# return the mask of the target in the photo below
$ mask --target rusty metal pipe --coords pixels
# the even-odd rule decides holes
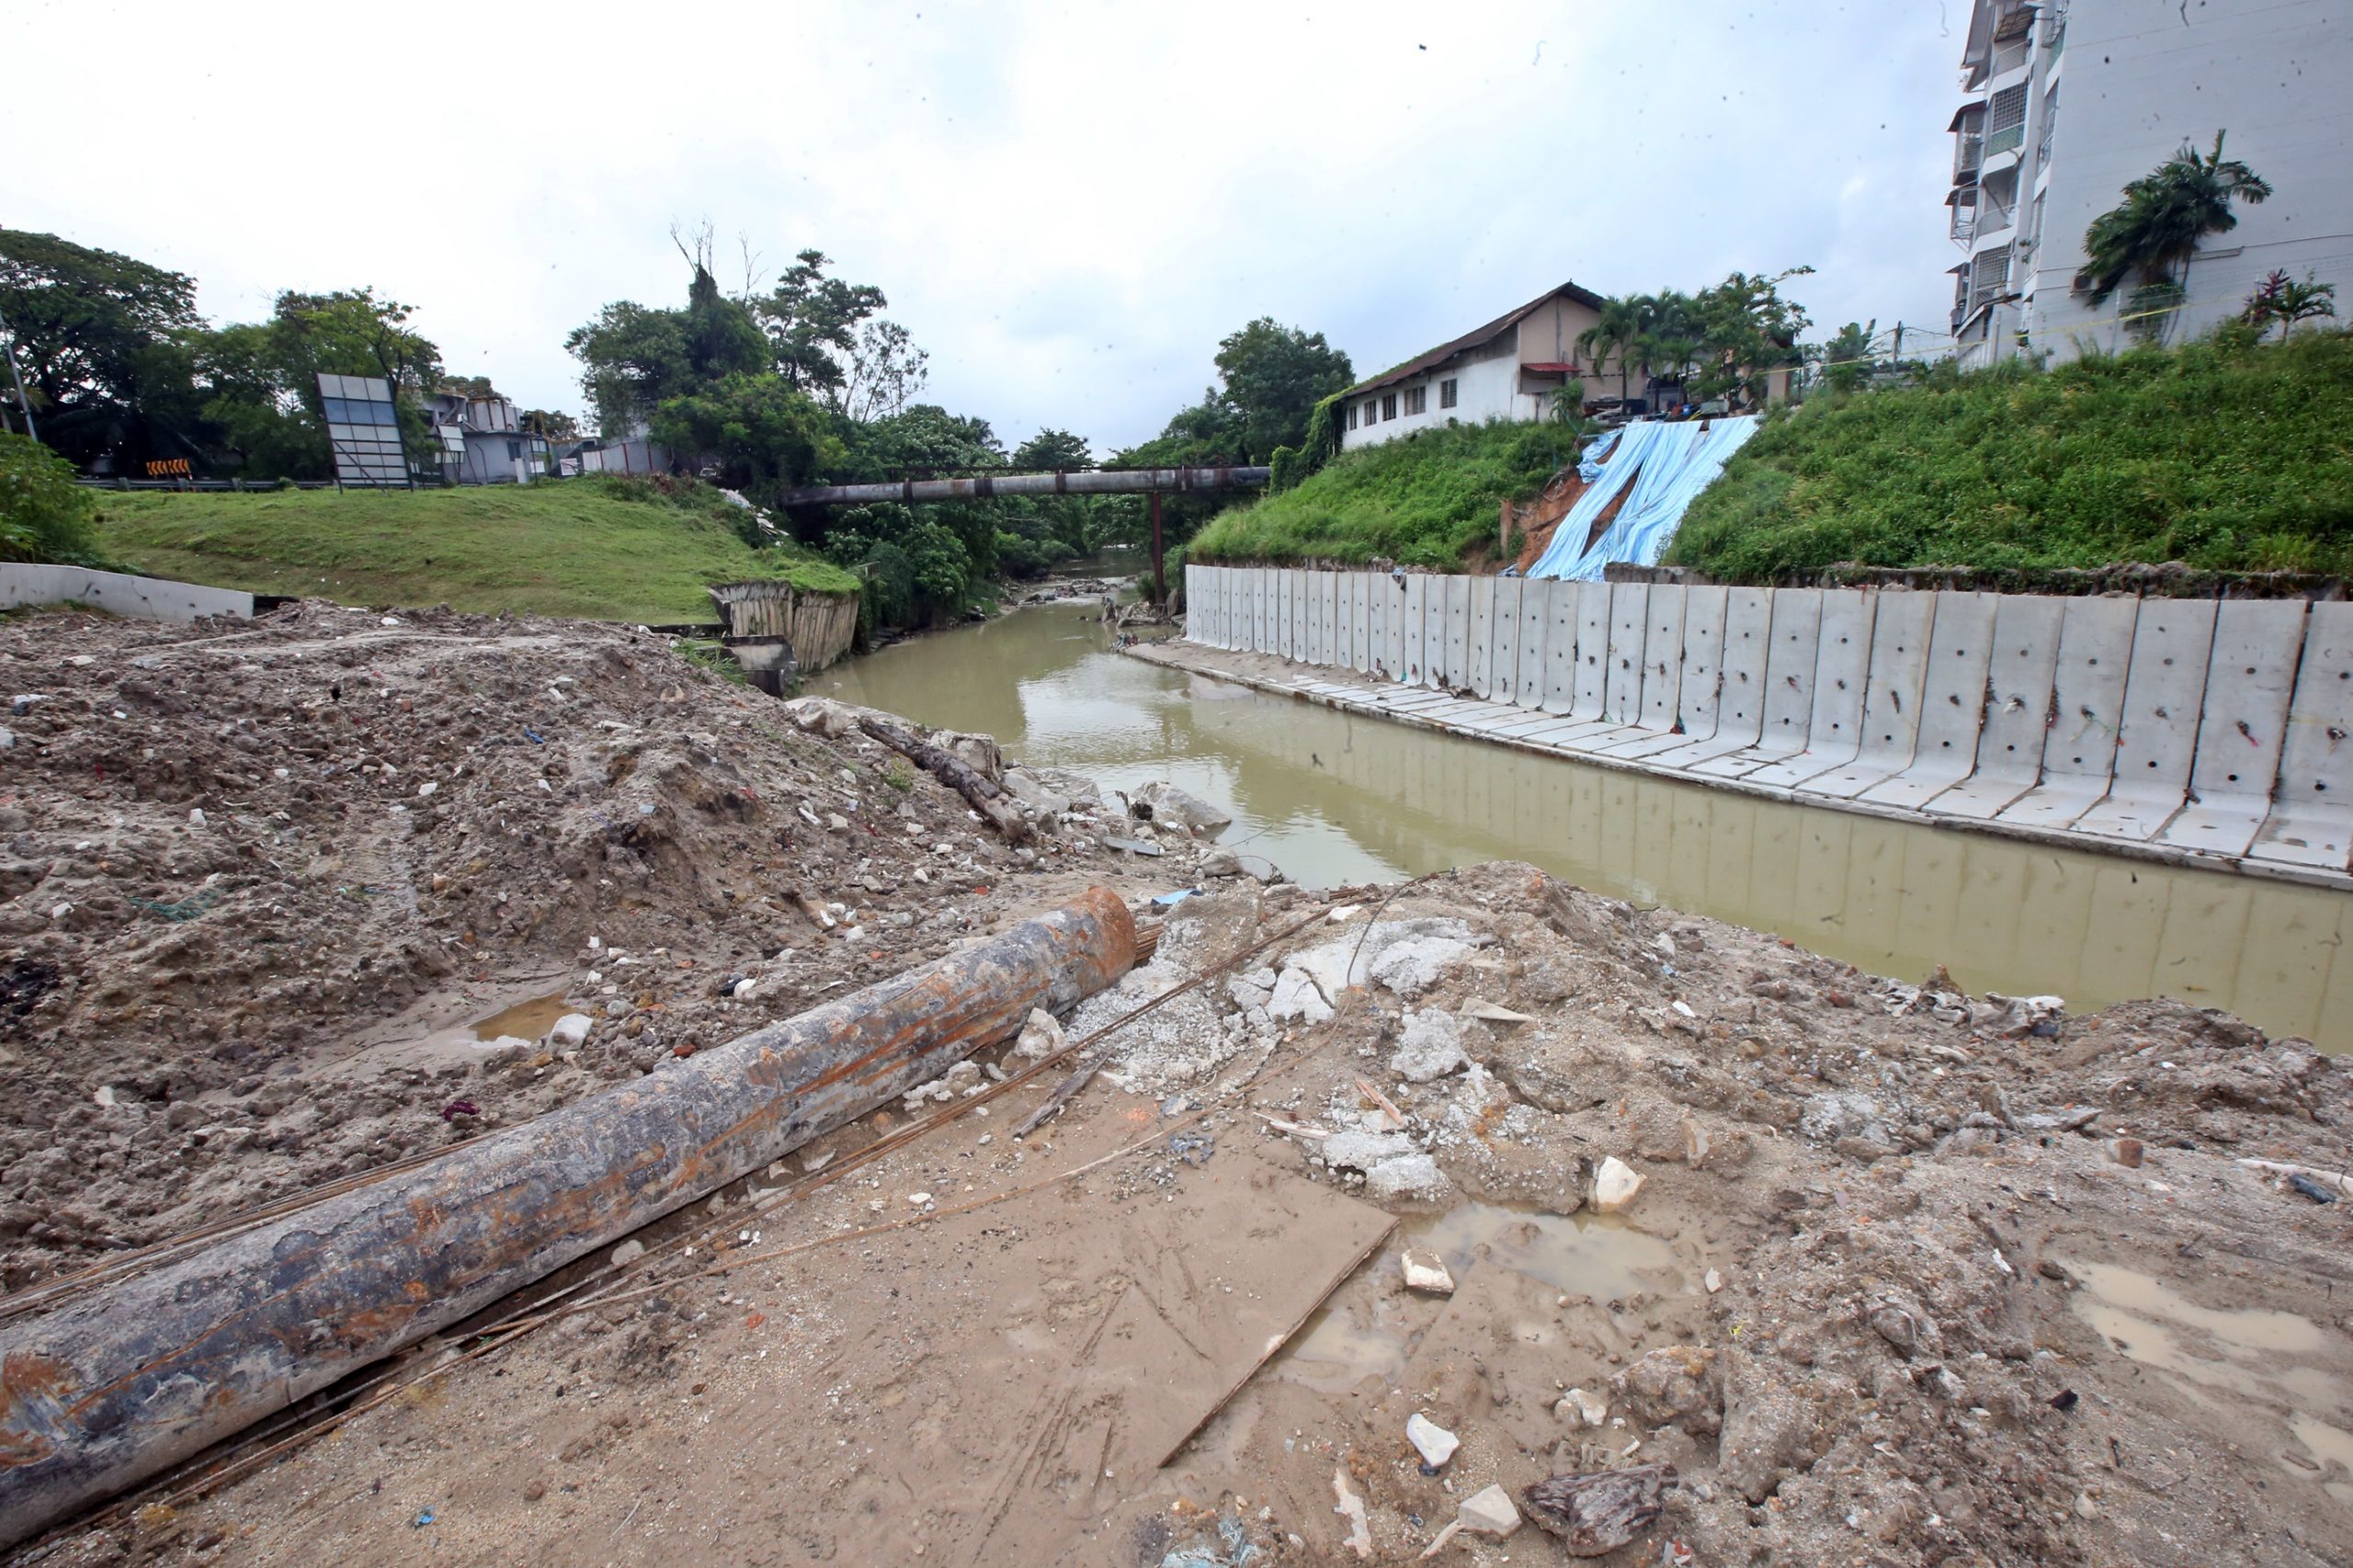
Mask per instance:
[[[887,502],[932,503],[1019,495],[1099,494],[1264,487],[1272,473],[1267,465],[1074,472],[1014,475],[982,475],[958,478],[803,487],[786,493],[787,506],[871,504]]]
[[[1095,888],[1063,908],[923,967],[449,1153],[441,1158],[249,1230],[52,1309],[0,1326],[0,1546],[13,1544],[488,1304],[932,1078],[976,1048],[1014,1034],[1032,1006],[1061,1009],[1118,980],[1135,961],[1136,927],[1118,895]]]

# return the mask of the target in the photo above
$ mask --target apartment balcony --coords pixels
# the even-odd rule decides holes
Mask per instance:
[[[1972,251],[1985,248],[1995,244],[2006,242],[2016,222],[2016,207],[1983,200],[1976,210],[1968,239]]]
[[[1950,208],[1949,225],[1949,236],[1953,242],[1965,246],[1970,244],[1975,233],[1976,209],[1972,206],[1955,204]]]

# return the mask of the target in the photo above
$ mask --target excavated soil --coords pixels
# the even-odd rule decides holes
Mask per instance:
[[[1940,975],[1881,980],[1751,930],[1584,894],[1522,865],[1495,864],[1400,886],[1314,893],[1223,878],[1170,912],[1153,963],[1064,1020],[1073,1032],[1106,1024],[1229,959],[1208,982],[1119,1031],[1102,1073],[1037,1133],[1011,1136],[1046,1091],[1026,1084],[834,1180],[833,1164],[908,1117],[895,1105],[593,1261],[580,1309],[473,1360],[456,1335],[404,1358],[404,1392],[204,1495],[169,1485],[40,1550],[43,1562],[1319,1564],[1412,1562],[1483,1487],[1656,1463],[1674,1467],[1658,1515],[1602,1560],[1622,1563],[2336,1563],[2353,1556],[2353,1267],[2345,1203],[2242,1165],[2245,1157],[2343,1171],[2353,1073],[2302,1043],[2168,1001],[2072,1017],[2042,1000],[1963,995]],[[10,800],[11,1242],[17,1278],[467,1133],[462,1118],[518,1117],[900,965],[1114,870],[1080,812],[1023,869],[928,779],[890,787],[891,754],[803,733],[769,699],[699,679],[655,638],[590,628],[303,609],[245,633],[10,625],[18,686],[42,691],[0,762]],[[555,994],[600,1016],[576,1062],[536,1047],[438,1045],[427,1028]],[[1505,1539],[1456,1534],[1441,1562],[1573,1562],[1532,1520]],[[821,935],[797,892],[858,908],[858,939]],[[1461,1439],[1444,1464],[1424,1463],[1405,1437],[1416,1414]],[[1447,1265],[1450,1296],[1404,1287],[1405,1247]],[[1129,891],[1182,881],[1196,852],[1176,843]],[[1642,1183],[1616,1213],[1595,1211],[1622,1165]]]

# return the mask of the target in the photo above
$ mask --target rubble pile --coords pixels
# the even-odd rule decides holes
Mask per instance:
[[[984,828],[957,794],[815,702],[787,706],[712,675],[645,631],[579,622],[360,610],[306,601],[257,621],[167,628],[67,612],[0,623],[0,686],[13,743],[0,752],[0,1053],[13,1089],[0,1113],[0,1281],[19,1287],[75,1256],[142,1244],[229,1211],[510,1122],[903,969],[1106,869],[1097,824],[1141,833],[1086,792],[1017,807],[1036,831],[1017,846]],[[541,994],[549,1005],[518,1034],[477,1044],[461,1025]],[[986,736],[934,736],[999,781],[1006,771]],[[1192,847],[1173,840],[1156,875],[1184,875]]]

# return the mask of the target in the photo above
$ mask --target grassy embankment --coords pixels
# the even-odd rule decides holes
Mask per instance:
[[[100,493],[98,535],[104,555],[157,576],[271,594],[324,596],[350,603],[449,607],[476,614],[512,611],[634,622],[702,621],[715,619],[708,584],[779,576],[814,591],[848,592],[858,585],[850,574],[795,549],[753,550],[731,529],[729,504],[699,486],[674,500],[645,484],[592,477],[532,484],[409,492]]]
[[[2016,365],[1966,376],[1942,373],[1922,385],[1822,398],[1768,422],[1691,507],[1666,560],[1731,582],[1753,583],[1847,562],[1882,567],[1965,567],[1995,572],[2179,561],[2204,571],[2353,574],[2353,336],[2305,332],[2283,346],[2199,342],[2174,352],[2148,350],[2037,371]]]
[[[1187,554],[1194,562],[1305,561],[1362,562],[1376,556],[1438,569],[1459,567],[1467,550],[1495,538],[1502,499],[1530,500],[1575,449],[1568,428],[1552,424],[1486,424],[1444,427],[1340,455],[1290,491],[1221,514],[1189,542]]]

